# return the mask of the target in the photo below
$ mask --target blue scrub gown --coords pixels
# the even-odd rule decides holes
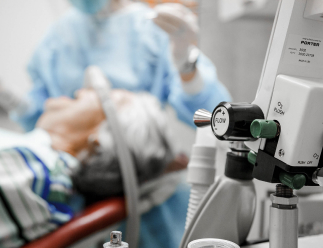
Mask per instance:
[[[211,111],[219,102],[229,100],[230,96],[224,86],[218,81],[215,68],[210,60],[202,54],[198,59],[197,66],[203,79],[204,86],[201,92],[191,95],[183,91],[180,76],[172,61],[168,35],[146,16],[152,11],[143,4],[136,3],[134,7],[129,7],[118,12],[103,20],[99,20],[90,15],[85,14],[73,8],[61,18],[50,28],[38,46],[28,66],[28,70],[33,82],[33,87],[28,96],[31,103],[27,111],[23,114],[15,114],[11,115],[27,130],[33,129],[37,120],[43,111],[44,103],[49,97],[69,96],[73,97],[75,92],[83,86],[84,71],[88,65],[98,65],[115,88],[122,88],[132,91],[147,91],[154,95],[162,102],[168,102],[173,106],[181,120],[193,126],[192,118],[196,109],[203,108]]]

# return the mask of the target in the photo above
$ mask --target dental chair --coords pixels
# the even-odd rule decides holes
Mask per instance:
[[[64,248],[74,244],[81,240],[91,236],[91,235],[117,223],[125,219],[126,215],[126,211],[125,200],[121,197],[113,198],[95,203],[87,208],[78,216],[73,219],[55,231],[39,239],[27,244],[22,248],[37,248],[41,247],[52,248]]]

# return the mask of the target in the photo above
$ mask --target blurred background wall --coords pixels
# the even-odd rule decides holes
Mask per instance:
[[[21,94],[26,92],[30,85],[29,78],[26,69],[27,64],[35,48],[45,33],[48,27],[68,8],[67,0],[0,0],[0,29],[1,33],[0,38],[0,80],[2,80],[3,84]]]
[[[217,68],[219,79],[230,91],[234,101],[240,101],[251,102],[255,96],[264,60],[276,9],[278,0],[256,0],[263,3],[261,7],[253,9],[253,4],[258,4],[254,0],[197,0],[199,4],[198,12],[200,19],[201,32],[200,45],[201,49],[215,64]],[[0,0],[0,79],[4,86],[14,90],[21,95],[27,91],[31,84],[26,70],[26,66],[33,51],[49,26],[70,7],[67,0]],[[260,238],[261,230],[260,224],[261,218],[261,200],[267,197],[267,191],[273,188],[267,184],[256,181],[256,185],[258,196],[258,206],[255,223],[253,227],[249,239],[255,239]],[[174,121],[175,133],[178,133],[176,142],[181,144],[179,149],[189,154],[194,138],[194,130]],[[8,119],[4,113],[0,111],[0,126],[12,129],[19,130],[17,126],[13,125]],[[242,2],[246,9],[234,9]],[[226,16],[222,14],[226,11],[235,11],[235,13],[230,13]],[[218,172],[223,173],[223,165]]]
[[[0,86],[13,90],[20,96],[26,93],[31,84],[26,68],[33,51],[45,33],[48,27],[68,8],[67,0],[2,0],[0,2]],[[21,131],[18,125],[10,121],[7,117],[6,113],[0,108],[0,127],[17,131]]]
[[[227,87],[231,93],[234,101],[241,101],[250,102],[254,100],[263,65],[277,6],[278,0],[265,1],[261,9],[244,13],[242,9],[240,14],[237,13],[231,20],[222,20],[218,18],[222,10],[225,11],[224,7],[221,8],[221,2],[232,2],[232,5],[245,2],[248,6],[257,1],[229,0],[201,0],[200,13],[201,38],[200,45],[202,49],[216,65],[219,78]]]

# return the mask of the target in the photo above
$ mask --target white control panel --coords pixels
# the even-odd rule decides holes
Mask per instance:
[[[323,9],[323,0],[284,0],[280,2],[274,24],[260,81],[259,86],[255,100],[253,104],[258,105],[262,110],[266,119],[270,120],[273,117],[271,111],[274,92],[278,75],[287,75],[291,77],[307,80],[323,84],[323,22],[320,14]],[[245,144],[256,153],[259,149],[263,150],[266,142],[266,139],[259,139]],[[291,94],[295,89],[291,87],[286,90],[285,95]],[[287,160],[288,155],[286,151],[283,160]],[[298,143],[303,141],[299,137],[292,137],[298,139]],[[315,107],[319,109],[320,105]]]
[[[275,157],[288,165],[296,167],[317,167],[323,145],[323,84],[320,82],[311,81],[283,75],[279,75],[276,80],[272,98],[268,114],[268,119],[279,121],[281,128],[281,132],[276,150]]]

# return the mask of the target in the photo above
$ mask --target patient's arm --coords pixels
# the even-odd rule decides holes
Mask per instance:
[[[98,126],[105,118],[104,114],[97,96],[93,90],[82,89],[82,90],[78,92],[77,99],[75,100],[65,97],[49,99],[45,107],[46,111],[37,122],[36,127],[41,128],[48,132],[52,140],[52,149],[63,151],[75,156],[82,150],[88,148],[88,137],[95,132]]]

